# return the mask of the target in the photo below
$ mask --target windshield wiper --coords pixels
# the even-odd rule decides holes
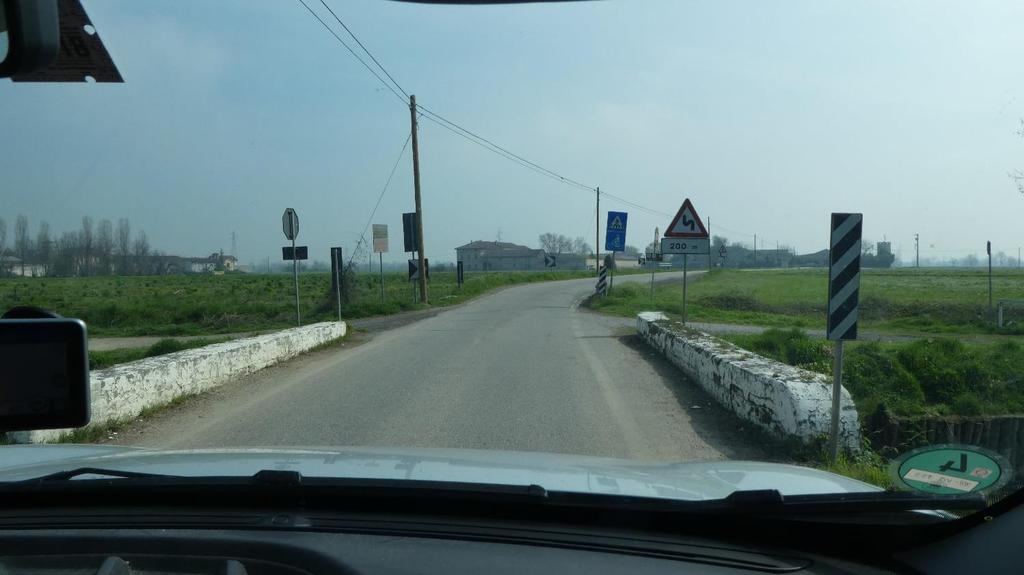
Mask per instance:
[[[37,486],[59,483],[88,475],[119,479],[115,485],[151,488],[247,486],[297,494],[317,492],[351,496],[398,495],[426,498],[492,498],[499,501],[521,500],[556,507],[574,507],[652,511],[687,514],[712,514],[812,516],[837,515],[848,516],[920,511],[978,511],[988,506],[985,498],[979,494],[945,495],[887,491],[802,495],[783,495],[779,490],[739,490],[719,500],[687,500],[558,491],[549,491],[538,485],[505,485],[390,479],[303,477],[299,472],[283,470],[262,470],[250,476],[182,476],[89,467],[82,467],[0,485],[0,489],[29,485]],[[73,481],[82,488],[96,479]]]
[[[106,477],[121,478],[179,478],[179,476],[122,470],[87,467],[81,467],[49,474],[25,480],[28,482],[41,482],[70,480],[83,475],[94,475]]]
[[[699,503],[700,511],[729,512],[748,514],[762,514],[811,515],[892,513],[897,512],[928,510],[960,511],[965,510],[974,511],[984,509],[988,504],[981,494],[945,495],[933,495],[920,493],[895,491],[800,495],[783,495],[777,490],[748,490],[734,492],[721,500]]]

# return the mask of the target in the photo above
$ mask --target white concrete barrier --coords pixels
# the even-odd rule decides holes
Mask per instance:
[[[796,439],[804,444],[810,444],[830,432],[832,384],[831,379],[824,375],[784,364],[755,354],[727,342],[669,320],[660,312],[641,312],[637,318],[637,333],[650,345],[659,351],[723,405],[742,419],[753,423],[778,439]],[[840,422],[842,445],[851,450],[860,449],[860,431],[856,409],[845,387],[841,392]]]
[[[137,417],[145,408],[166,404],[178,397],[202,392],[288,359],[345,335],[348,326],[343,322],[324,322],[253,337],[239,339],[122,364],[106,369],[94,371],[90,375],[91,405],[92,410],[91,425],[102,425]],[[17,443],[39,443],[57,440],[69,431],[65,429],[9,433],[8,438]]]

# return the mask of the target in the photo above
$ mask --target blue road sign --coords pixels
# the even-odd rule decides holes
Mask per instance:
[[[615,212],[609,211],[606,228],[606,237],[605,250],[613,252],[621,252],[625,250],[627,220],[628,214],[625,212]]]

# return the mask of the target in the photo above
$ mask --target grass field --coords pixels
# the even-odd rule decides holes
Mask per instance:
[[[1010,338],[991,343],[965,343],[949,337],[936,337],[901,343],[847,342],[844,355],[843,384],[852,396],[862,419],[869,417],[883,403],[897,415],[957,415],[968,416],[1024,413],[1024,345]],[[758,335],[729,335],[722,338],[761,355],[820,373],[832,374],[832,344],[823,340],[810,338],[801,331],[773,329]]]
[[[119,364],[204,346],[227,341],[227,338],[200,338],[181,340],[166,338],[159,341],[147,347],[125,348],[99,351],[89,350],[89,366],[91,370],[104,369]]]
[[[860,328],[892,334],[983,334],[996,332],[988,314],[988,270],[974,269],[903,269],[863,270],[860,291]],[[758,325],[772,327],[824,328],[827,292],[827,269],[800,269],[759,271],[715,270],[688,286],[688,319],[696,321]],[[653,300],[643,286],[623,286],[608,297],[593,301],[591,307],[609,313],[630,316],[642,310],[658,310],[678,316],[682,309],[681,285],[674,283],[657,286]],[[1002,269],[993,273],[993,299],[1024,299],[1024,272]],[[1024,307],[1009,307],[1004,318],[1011,324],[998,333],[1024,335]]]
[[[0,280],[0,311],[19,305],[33,305],[53,310],[65,316],[83,319],[87,324],[91,335],[122,336],[145,335],[199,335],[277,329],[294,325],[294,295],[292,275],[229,274],[223,275],[63,278],[10,278]],[[430,284],[431,305],[452,305],[505,285],[593,276],[593,272],[503,272],[467,273],[464,285],[457,288],[454,272],[432,272]],[[385,273],[385,304],[380,303],[380,274],[357,274],[355,292],[349,303],[343,306],[342,315],[347,319],[392,313],[424,307],[412,302],[412,287],[403,273]],[[336,300],[330,290],[330,273],[305,273],[300,275],[300,301],[303,323],[337,319]]]
[[[860,328],[885,334],[917,336],[918,341],[893,343],[850,342],[847,346],[843,380],[865,418],[883,403],[899,415],[988,415],[1024,412],[1024,328],[1024,308],[1008,308],[1004,318],[1013,323],[1000,330],[988,319],[988,270],[962,269],[863,270],[860,294]],[[754,271],[717,270],[688,285],[688,320],[695,321],[742,324],[779,328],[760,335],[740,335],[724,337],[745,348],[793,365],[828,374],[832,367],[831,343],[809,337],[798,329],[825,329],[826,269]],[[604,312],[630,316],[642,310],[661,310],[678,317],[682,307],[681,286],[675,281],[657,286],[652,300],[647,286],[623,285],[607,297],[593,299],[590,307]],[[1001,270],[993,274],[994,299],[1024,299],[1024,274],[1016,270]]]

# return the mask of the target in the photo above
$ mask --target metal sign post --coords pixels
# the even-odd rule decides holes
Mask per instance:
[[[295,294],[296,318],[297,325],[301,325],[299,294],[298,269],[298,259],[295,255],[295,244],[299,229],[299,222],[296,211],[291,208],[287,208],[282,217],[283,230],[286,238],[292,241],[293,265],[293,274]]]
[[[993,299],[992,276],[992,258],[991,241],[987,241],[988,269],[989,299],[988,303],[989,309],[990,321],[994,321],[995,318],[993,312]]]
[[[843,341],[857,339],[862,224],[863,216],[858,213],[832,213],[831,220],[828,314],[827,321],[827,339],[835,342],[834,355],[834,378],[832,404],[830,444],[830,453],[833,463],[838,459],[839,451]]]
[[[687,254],[683,253],[683,294],[682,317],[682,322],[685,326],[687,318]]]
[[[461,260],[457,262],[457,284],[460,289],[464,282],[464,264]]]
[[[342,306],[341,289],[342,283],[341,279],[342,271],[342,263],[343,259],[342,254],[342,249],[339,247],[332,247],[331,249],[332,267],[334,271],[335,288],[338,313],[338,321],[342,322]]]
[[[381,304],[385,304],[385,291],[383,265],[382,258],[383,254],[389,250],[388,233],[388,226],[383,224],[373,224],[372,231],[372,237],[373,251],[379,253],[380,288]]]
[[[655,272],[657,268],[657,260],[654,260],[651,265],[650,296],[653,300],[654,294]],[[656,253],[658,248],[659,230],[656,226],[654,234],[654,241],[651,249],[653,253]]]
[[[613,287],[614,281],[614,272],[616,267],[615,256],[615,252],[610,252],[605,259],[605,265],[609,270],[609,282],[607,291],[606,295],[610,294]]]

